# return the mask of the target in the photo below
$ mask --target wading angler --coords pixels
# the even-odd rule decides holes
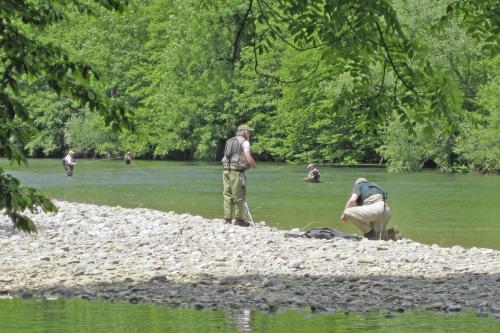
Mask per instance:
[[[247,188],[245,171],[250,168],[256,168],[256,163],[251,153],[250,144],[251,133],[253,129],[246,125],[240,125],[237,129],[235,136],[227,141],[225,146],[224,155],[222,160],[223,168],[223,178],[224,218],[226,223],[232,223],[232,219],[235,219],[234,224],[241,226],[251,226],[245,218],[250,217],[250,213],[245,211],[245,207],[249,208],[246,202],[246,192]]]

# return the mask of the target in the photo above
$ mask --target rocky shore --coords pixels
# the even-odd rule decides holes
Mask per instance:
[[[55,201],[60,211],[56,214],[38,214],[32,216],[40,233],[31,235],[12,230],[10,222],[4,216],[0,226],[0,297],[78,297],[89,299],[123,300],[202,309],[244,308],[268,311],[309,307],[314,311],[368,311],[382,309],[401,312],[409,310],[476,311],[480,316],[492,313],[495,318],[500,318],[500,251],[481,248],[465,249],[459,246],[444,248],[434,245],[425,245],[408,240],[388,241],[348,240],[344,239],[322,240],[284,237],[286,231],[259,225],[255,228],[246,228],[223,224],[222,220],[210,220],[197,216],[139,208],[132,209]]]

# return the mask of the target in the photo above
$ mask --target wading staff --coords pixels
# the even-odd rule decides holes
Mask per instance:
[[[386,205],[385,199],[384,201],[384,205],[383,212],[381,220],[380,225],[379,240],[382,240],[382,236],[384,221],[385,217]]]
[[[246,198],[247,190],[246,192],[247,187],[246,184],[247,182],[245,173],[243,173],[243,187],[245,200],[244,198],[244,204],[249,221],[252,226],[255,227],[255,224],[251,215],[251,211],[248,205]]]
[[[251,211],[247,203],[246,198],[244,202],[244,203],[248,218],[249,218],[249,221],[252,226],[255,227],[255,224],[251,215]]]
[[[382,194],[384,205],[383,212],[380,224],[380,227],[379,240],[382,240],[382,235],[385,218],[386,212],[387,203],[386,202],[387,198],[387,194],[384,192]]]

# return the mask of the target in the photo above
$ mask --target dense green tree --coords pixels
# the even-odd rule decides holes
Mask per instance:
[[[76,7],[81,13],[96,14],[96,7],[88,2],[76,0],[42,0],[38,1],[16,0],[2,0],[0,7],[0,55],[2,59],[0,67],[1,74],[0,91],[0,154],[15,162],[21,163],[25,162],[24,148],[29,141],[34,122],[22,98],[29,87],[26,83],[35,82],[45,85],[58,94],[67,94],[101,115],[106,123],[117,129],[123,124],[129,123],[127,114],[123,106],[113,103],[101,92],[91,86],[91,81],[99,78],[90,65],[70,58],[65,50],[53,44],[44,42],[37,38],[37,31],[42,31],[49,26],[65,19],[64,10],[70,7]],[[0,207],[13,221],[14,227],[29,231],[35,231],[34,223],[22,213],[25,209],[36,211],[38,207],[46,211],[55,211],[55,207],[48,199],[33,189],[21,187],[18,180],[0,170]],[[94,0],[95,5],[114,10],[123,10],[125,1],[117,0]]]
[[[84,143],[77,139],[78,147],[94,147],[80,152],[119,154],[125,150],[146,158],[218,159],[225,140],[240,122],[249,122],[257,128],[253,146],[260,159],[346,163],[374,162],[380,160],[376,149],[381,143],[381,132],[386,123],[395,122],[406,129],[407,135],[421,131],[420,138],[432,141],[432,131],[444,144],[440,167],[447,169],[457,163],[467,163],[455,147],[464,124],[479,117],[469,117],[466,113],[483,112],[476,102],[479,89],[497,74],[488,63],[492,43],[485,41],[486,29],[478,42],[469,30],[475,26],[462,16],[466,12],[492,25],[494,17],[485,15],[484,6],[462,6],[453,1],[421,0],[417,2],[399,1],[375,1],[364,7],[365,2],[322,1],[275,3],[236,0],[212,1],[207,11],[200,11],[198,1],[142,1],[136,0],[124,15],[117,16],[103,11],[96,17],[81,16],[75,7],[66,14],[70,24],[55,25],[36,35],[45,42],[57,43],[75,59],[88,60],[99,71],[106,86],[95,80],[90,81],[90,87],[107,90],[108,95],[122,97],[137,116],[138,132],[117,135],[79,136],[91,141]],[[38,85],[31,87],[26,97],[39,134],[29,137],[28,153],[34,156],[61,154],[71,144],[63,139],[74,137],[78,126],[65,126],[70,120],[72,124],[89,125],[89,117],[72,99],[54,94]],[[107,133],[106,127],[92,120],[93,131]],[[390,149],[380,149],[395,152],[390,158],[407,156]],[[400,142],[387,137],[392,131],[384,131],[387,142]],[[324,26],[329,22],[336,22],[335,29]],[[397,58],[392,64],[387,52]],[[310,28],[313,19],[319,23]],[[427,62],[433,66],[426,72]],[[407,74],[408,85],[402,81]]]
[[[145,97],[141,102],[143,106],[138,109],[139,129],[148,140],[143,144],[149,146],[154,157],[178,157],[204,159],[212,159],[216,157],[220,139],[225,137],[227,119],[232,117],[232,110],[226,109],[226,103],[231,94],[234,64],[225,60],[229,55],[231,30],[234,26],[233,7],[236,1],[227,1],[225,6],[206,12],[200,12],[196,1],[171,1],[171,6],[165,7],[162,2],[153,2],[145,10],[151,19],[148,26],[149,40],[146,46],[149,57],[146,79],[147,83],[141,91]],[[217,30],[212,28],[218,24]],[[165,17],[170,18],[165,23]]]
[[[121,150],[117,132],[102,126],[103,121],[101,117],[93,113],[87,112],[74,117],[67,122],[65,132],[65,140],[72,149],[79,152],[79,155],[85,157],[93,157],[102,156],[111,157]]]
[[[465,164],[468,168],[482,172],[494,172],[500,170],[500,98],[498,92],[500,88],[500,81],[497,75],[495,78],[480,88],[477,98],[477,107],[481,111],[475,116],[479,118],[477,122],[473,123],[463,123],[460,127],[460,134],[457,139],[457,143],[453,150],[461,157],[461,162]]]
[[[219,159],[226,139],[233,134],[237,125],[244,122],[256,128],[252,147],[259,159],[296,162],[373,163],[385,158],[391,170],[418,170],[427,160],[434,160],[442,170],[472,169],[484,172],[498,172],[498,60],[499,2],[491,0],[418,0],[308,0],[269,1],[265,0],[132,0],[128,10],[119,16],[105,9],[123,11],[126,0],[0,0],[0,49],[2,77],[0,95],[0,154],[13,161],[24,162],[26,156],[59,156],[70,147],[83,156],[117,155],[127,151],[144,158]],[[33,224],[19,213],[25,209],[55,209],[48,200],[32,189],[23,189],[16,180],[0,170],[0,205],[12,218],[16,227],[33,230]],[[131,124],[127,110],[134,110],[136,131],[112,132],[123,124]]]
[[[471,32],[471,26],[467,21],[459,20],[455,15],[444,20],[447,24],[437,29],[432,28],[440,19],[446,7],[450,14],[457,2],[438,2],[431,0],[418,2],[399,2],[397,8],[404,26],[408,33],[422,41],[426,48],[427,57],[434,63],[446,71],[449,84],[456,87],[449,91],[454,93],[454,108],[463,111],[452,119],[451,127],[439,121],[432,126],[433,132],[422,126],[416,126],[414,137],[408,137],[409,133],[402,128],[397,118],[385,133],[385,141],[380,151],[390,164],[390,171],[419,170],[427,160],[433,160],[442,170],[464,170],[464,166],[479,170],[497,171],[486,154],[493,146],[494,136],[481,138],[476,135],[473,146],[471,142],[473,133],[489,133],[491,130],[489,118],[492,108],[483,108],[479,102],[478,92],[498,77],[498,67],[488,51],[491,45],[475,38]]]
[[[448,90],[456,88],[448,83],[448,75],[429,62],[416,39],[409,39],[398,18],[392,2],[383,0],[373,1],[359,0],[355,1],[327,0],[270,2],[263,0],[248,0],[247,5],[251,15],[249,25],[263,26],[263,33],[253,35],[258,53],[262,53],[278,43],[284,43],[298,50],[313,48],[321,48],[322,58],[343,72],[348,72],[353,78],[358,91],[366,93],[369,86],[374,86],[378,88],[373,95],[362,96],[362,107],[376,120],[391,114],[394,109],[406,127],[411,128],[414,122],[432,121],[436,119],[444,119],[453,123],[454,114],[460,111],[453,108],[454,101],[450,101],[448,97],[456,95]],[[378,107],[380,97],[393,93],[392,109]],[[380,77],[376,79],[372,75],[374,66],[382,69]],[[394,87],[389,88],[390,81],[387,76],[393,76]],[[431,106],[429,112],[425,111],[427,105]]]

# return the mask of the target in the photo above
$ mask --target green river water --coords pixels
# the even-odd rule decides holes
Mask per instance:
[[[112,333],[135,332],[161,332],[190,333],[207,332],[211,333],[238,332],[306,333],[311,332],[353,333],[369,332],[384,333],[390,332],[407,333],[422,332],[427,333],[448,332],[455,333],[468,332],[489,333],[498,332],[500,322],[490,317],[479,317],[471,313],[447,314],[426,312],[394,314],[392,318],[386,318],[386,312],[365,314],[353,313],[348,314],[340,313],[315,315],[308,312],[288,311],[271,314],[254,311],[241,310],[237,311],[201,311],[190,309],[160,307],[146,304],[112,303],[100,301],[66,300],[49,301],[13,299],[0,301],[0,332],[106,332]]]
[[[329,227],[351,232],[358,232],[352,225],[340,222],[339,218],[356,178],[364,177],[383,186],[389,194],[389,202],[392,212],[391,225],[396,225],[404,235],[416,241],[443,246],[483,247],[500,249],[500,206],[498,202],[500,177],[427,172],[400,174],[388,174],[384,169],[320,167],[321,184],[305,184],[302,179],[306,172],[305,167],[270,163],[259,163],[258,168],[248,172],[248,200],[254,219],[282,229],[299,228]],[[174,309],[151,305],[75,300],[2,299],[0,303],[0,332],[276,332],[500,332],[500,322],[491,316],[480,318],[474,313],[445,314],[424,312],[396,314],[393,318],[385,318],[384,313],[350,314],[339,313],[316,315],[306,312],[289,311],[272,314],[258,312],[200,311],[189,309]],[[0,167],[19,178],[24,186],[37,187],[53,199],[130,207],[145,207],[166,211],[195,214],[210,218],[222,218],[222,197],[221,170],[218,164],[188,162],[134,161],[127,167],[120,161],[80,160],[73,177],[65,177],[60,159],[30,160],[28,167],[11,165],[5,160],[0,160]]]
[[[380,168],[345,168],[321,167],[321,184],[304,184],[305,167],[261,162],[256,170],[247,171],[248,187],[248,201],[254,219],[282,229],[298,228],[329,227],[351,232],[359,232],[350,224],[341,222],[339,218],[351,191],[355,179],[362,176],[383,186],[389,194],[389,202],[392,212],[390,224],[398,227],[405,236],[419,242],[444,246],[484,247],[500,249],[500,207],[499,203],[500,177],[469,174],[450,174],[434,172],[391,174]],[[130,207],[142,207],[200,215],[209,218],[222,218],[222,179],[220,166],[216,164],[186,162],[134,161],[129,167],[119,161],[81,160],[77,166],[73,177],[65,177],[60,160],[30,160],[28,167],[10,166],[6,160],[0,160],[0,166],[22,180],[23,185],[39,188],[50,197],[63,200]]]

